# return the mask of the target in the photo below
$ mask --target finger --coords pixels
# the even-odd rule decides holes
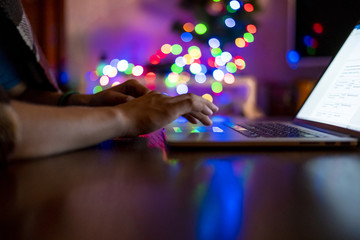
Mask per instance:
[[[139,97],[144,95],[150,92],[150,90],[143,85],[138,81],[133,79],[126,81],[125,84],[126,88],[125,89],[126,92],[124,93],[130,95],[134,97]]]
[[[198,124],[198,120],[189,114],[184,114],[183,117],[185,117],[189,122],[194,124]]]
[[[200,112],[203,113],[204,115],[208,115],[209,116],[213,114],[213,111],[206,105],[204,105],[204,107],[202,111]]]
[[[209,117],[205,115],[200,112],[193,112],[189,114],[194,118],[198,120],[203,124],[208,126],[212,125],[212,121]]]
[[[219,110],[219,109],[216,105],[209,101],[199,96],[189,93],[191,94],[185,94],[174,97],[172,101],[181,105],[183,104],[182,109],[186,111],[190,112],[194,111],[201,112],[205,115],[211,115]]]
[[[144,95],[151,91],[150,90],[144,86],[138,81],[133,79],[131,79],[121,84],[106,90],[104,91],[108,91],[121,93],[135,97],[139,97]]]
[[[109,92],[105,95],[104,96],[104,100],[105,104],[110,105],[115,105],[128,102],[134,99],[134,97],[119,92],[111,91],[113,92]]]

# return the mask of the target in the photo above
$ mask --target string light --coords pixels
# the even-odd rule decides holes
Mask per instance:
[[[244,6],[244,10],[247,12],[253,12],[254,10],[254,6],[250,3],[246,3]]]
[[[192,34],[188,32],[185,32],[181,34],[181,38],[184,42],[188,42],[192,41],[193,37],[193,36]]]
[[[188,86],[185,84],[179,84],[176,88],[176,90],[179,95],[188,93]]]
[[[213,82],[211,86],[211,88],[213,92],[218,94],[222,92],[223,91],[223,87],[221,83],[219,82]]]
[[[232,9],[236,11],[237,10],[239,10],[241,6],[240,2],[236,1],[238,0],[233,0],[231,1],[230,1],[229,5]]]
[[[104,75],[105,76],[100,77],[99,82],[101,86],[105,86],[109,84],[109,77]]]
[[[138,65],[136,66],[134,66],[132,70],[132,73],[133,75],[139,77],[137,76],[141,76],[144,72],[144,68],[142,66]]]
[[[117,65],[117,67],[118,71],[123,72],[125,72],[128,68],[129,64],[127,60],[120,60]]]
[[[200,35],[202,35],[206,33],[207,32],[207,28],[205,24],[201,23],[200,23],[196,25],[195,28],[195,32]]]
[[[232,18],[228,18],[226,19],[225,20],[225,24],[228,28],[232,28],[235,27],[236,24],[234,19]]]
[[[209,94],[205,94],[201,96],[203,97],[203,98],[211,102],[213,102],[213,97]]]
[[[183,50],[182,46],[178,44],[173,44],[175,45],[172,45],[171,49],[171,53],[174,55],[178,55],[181,54],[181,53]]]

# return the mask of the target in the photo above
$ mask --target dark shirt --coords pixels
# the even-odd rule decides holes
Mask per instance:
[[[34,37],[28,20],[21,4],[20,0],[0,0],[0,30],[1,34],[0,43],[0,84],[5,90],[9,90],[22,82],[31,87],[44,90],[52,90],[54,91],[58,89],[56,81],[51,75],[46,60],[43,58],[39,48]]]

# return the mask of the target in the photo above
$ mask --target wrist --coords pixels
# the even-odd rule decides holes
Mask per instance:
[[[78,106],[89,106],[89,104],[91,96],[87,94],[73,93],[67,100],[67,105]]]

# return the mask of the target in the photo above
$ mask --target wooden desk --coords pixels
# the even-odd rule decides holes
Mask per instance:
[[[0,170],[0,239],[168,239],[262,239],[360,239],[360,149],[344,150],[253,150],[165,151],[156,135],[150,138],[142,138],[126,141],[109,141],[92,148],[42,159],[12,164]]]

